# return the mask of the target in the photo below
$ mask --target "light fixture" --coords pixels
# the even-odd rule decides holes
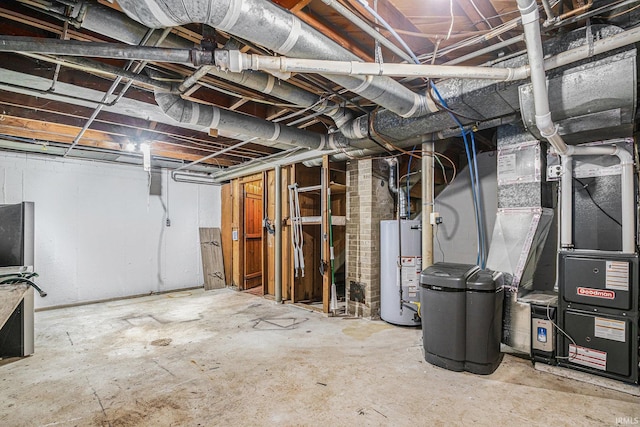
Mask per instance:
[[[150,171],[151,167],[150,144],[146,143],[142,143],[139,147],[143,155],[143,167],[146,172]]]
[[[130,143],[127,143],[125,147],[126,151],[132,152],[135,151],[136,147],[137,146],[133,143],[129,142]]]

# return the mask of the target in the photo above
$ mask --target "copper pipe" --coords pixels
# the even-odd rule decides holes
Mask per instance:
[[[548,19],[544,22],[543,26],[547,27],[555,23],[563,21],[565,19],[586,11],[591,8],[593,4],[593,0],[587,0],[587,3],[583,6],[573,9],[567,12],[552,19]]]

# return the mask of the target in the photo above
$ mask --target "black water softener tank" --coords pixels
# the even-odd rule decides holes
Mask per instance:
[[[479,374],[490,374],[497,368],[502,359],[500,347],[502,324],[502,309],[504,293],[502,285],[502,274],[481,269],[477,266],[465,264],[437,263],[422,271],[420,293],[423,339],[426,362],[454,371],[467,371]]]
[[[487,375],[493,373],[502,361],[503,355],[500,351],[500,346],[502,334],[502,323],[504,292],[502,273],[493,272],[488,270],[479,270],[467,280],[466,292],[466,333],[465,370],[476,374]]]

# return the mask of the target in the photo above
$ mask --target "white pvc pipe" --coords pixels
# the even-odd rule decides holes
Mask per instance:
[[[422,259],[422,268],[424,269],[433,264],[433,227],[430,222],[430,216],[433,211],[434,201],[434,191],[433,187],[434,181],[434,142],[426,142],[422,144],[422,169],[421,173],[422,191]]]
[[[621,169],[621,192],[622,234],[622,253],[635,253],[635,213],[633,167],[633,158],[631,154],[619,146],[613,145],[611,146],[568,146],[566,153],[562,158],[563,166],[563,174],[561,178],[561,207],[562,211],[561,224],[561,245],[564,249],[573,247],[572,227],[573,217],[572,210],[573,198],[572,181],[573,177],[572,170],[572,157],[587,155],[610,155],[617,156],[620,161]]]
[[[572,157],[579,155],[616,155],[620,160],[622,171],[621,175],[622,231],[622,252],[635,253],[633,166],[633,159],[629,153],[617,146],[597,146],[581,147],[569,146],[564,142],[551,118],[546,81],[545,69],[553,68],[585,58],[585,54],[595,54],[595,50],[588,51],[588,44],[580,48],[571,50],[545,61],[541,42],[538,6],[536,0],[518,0],[518,5],[522,18],[529,62],[534,99],[536,124],[542,136],[546,138],[561,157],[562,163],[561,192],[561,220],[560,224],[561,248],[573,248],[573,188],[572,184],[573,176]],[[598,42],[598,54],[602,48],[609,50],[620,46],[630,38],[640,36],[639,28],[617,36]]]
[[[518,7],[521,12],[530,70],[530,75],[534,98],[536,124],[542,136],[547,139],[560,155],[565,155],[567,146],[557,132],[557,128],[551,118],[544,62],[544,56],[541,39],[539,20],[540,19],[537,2],[534,0],[518,0]]]
[[[416,64],[370,63],[354,61],[338,61],[277,57],[243,53],[238,51],[229,51],[229,61],[220,61],[221,56],[216,56],[216,65],[232,72],[240,72],[244,70],[258,70],[282,73],[313,73],[341,75],[388,76],[407,77],[458,78],[469,78],[486,79],[504,81],[526,79],[528,70],[526,67],[510,68]]]
[[[251,54],[244,54],[238,51],[225,51],[228,55],[228,59],[220,62],[221,56],[216,56],[216,65],[222,69],[237,72],[245,70],[257,70],[282,73],[321,73],[343,75],[354,75],[445,78],[472,78],[505,81],[513,81],[525,79],[531,76],[532,80],[545,71],[557,68],[640,41],[640,26],[606,38],[558,54],[544,60],[540,36],[538,4],[531,2],[533,10],[524,14],[523,19],[529,64],[534,64],[536,77],[533,76],[529,65],[514,68],[500,67],[465,66],[418,64],[368,63],[353,61],[335,61],[266,56]]]
[[[562,249],[573,249],[573,190],[573,164],[571,156],[566,155],[561,157],[562,171],[561,180],[560,203],[560,241]]]

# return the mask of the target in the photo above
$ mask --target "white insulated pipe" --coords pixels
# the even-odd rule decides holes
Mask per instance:
[[[422,199],[422,215],[421,219],[422,225],[422,268],[424,269],[433,264],[433,227],[430,222],[430,218],[434,205],[434,146],[434,142],[424,142],[422,145],[422,163],[421,167]]]
[[[531,79],[534,97],[535,113],[536,124],[542,136],[548,140],[559,155],[564,155],[567,150],[567,146],[558,133],[556,125],[552,122],[549,104],[547,82],[545,73],[544,58],[540,30],[538,6],[536,0],[518,0],[518,7],[521,13],[526,45]]]
[[[452,78],[485,79],[502,81],[521,80],[528,77],[528,67],[507,68],[493,67],[463,66],[415,64],[371,63],[356,61],[341,61],[291,58],[282,56],[278,57],[243,53],[237,50],[229,51],[217,50],[215,56],[215,63],[223,70],[228,70],[232,72],[240,72],[246,70],[257,70],[281,73],[315,73],[333,75],[384,76],[407,77]],[[222,56],[228,52],[228,59]]]
[[[635,253],[635,211],[633,169],[633,157],[627,150],[615,145],[610,146],[568,146],[566,154],[562,156],[563,172],[561,179],[561,207],[562,211],[561,224],[561,248],[573,248],[572,226],[573,218],[572,206],[573,202],[572,171],[572,160],[573,156],[596,155],[608,155],[617,156],[620,162],[621,174],[622,253]]]
[[[560,245],[562,249],[573,249],[573,243],[573,162],[571,156],[564,155],[559,157],[561,158],[562,172],[560,186],[560,223],[559,227],[560,235]]]
[[[547,106],[541,110],[549,110],[546,92],[546,80],[545,71],[557,68],[640,41],[640,26],[600,40],[594,41],[592,45],[586,44],[545,59],[543,54],[539,24],[539,14],[537,8],[523,19],[529,64],[515,68],[473,66],[413,64],[371,63],[355,61],[339,61],[267,56],[243,53],[236,51],[218,50],[215,55],[215,62],[220,69],[235,72],[250,70],[283,73],[316,73],[342,75],[379,76],[483,79],[501,81],[516,81],[531,77],[534,88],[543,87],[546,93],[536,96],[536,107],[544,105],[545,101]],[[551,139],[555,138],[555,127],[549,124],[550,117],[536,113],[541,116],[539,125],[546,128]],[[535,64],[532,71],[530,64]]]
[[[572,185],[573,175],[572,156],[585,155],[614,155],[619,158],[622,171],[621,175],[622,231],[622,252],[635,253],[633,163],[633,158],[628,152],[617,146],[595,146],[583,147],[569,146],[564,142],[551,118],[545,70],[587,58],[588,56],[624,46],[623,42],[640,35],[640,27],[601,41],[595,42],[591,51],[587,45],[559,54],[545,62],[541,41],[538,6],[536,0],[517,0],[523,24],[534,97],[536,125],[542,136],[546,138],[561,157],[562,163],[561,190],[561,210],[560,231],[562,248],[573,248],[573,242],[573,189]],[[596,42],[599,50],[595,51]]]

